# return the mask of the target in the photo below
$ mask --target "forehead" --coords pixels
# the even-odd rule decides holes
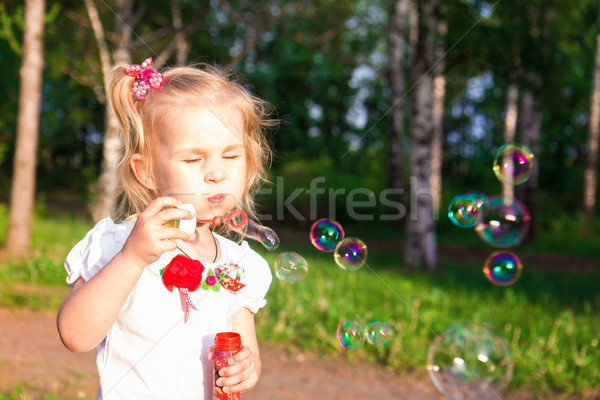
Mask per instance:
[[[239,109],[222,105],[215,105],[196,104],[180,107],[169,113],[163,126],[163,139],[171,139],[195,141],[204,141],[216,144],[223,143],[229,144],[244,143],[245,133],[243,114]]]

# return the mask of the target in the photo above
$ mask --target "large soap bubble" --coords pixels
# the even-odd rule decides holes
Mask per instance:
[[[427,367],[431,378],[440,392],[451,400],[488,400],[496,397],[506,389],[512,378],[514,366],[508,345],[505,340],[488,328],[482,325],[466,323],[454,325],[436,337],[430,346],[427,358]]]
[[[535,158],[533,153],[530,149],[523,145],[517,144],[510,144],[501,146],[496,155],[493,166],[493,170],[498,179],[502,182],[506,182],[512,179],[512,185],[518,185],[524,183],[529,179],[535,166]]]
[[[510,247],[521,243],[525,238],[529,230],[530,224],[530,214],[523,204],[517,199],[506,201],[500,197],[491,197],[489,204],[489,210],[486,217],[478,224],[474,228],[481,239],[493,246],[503,248]]]

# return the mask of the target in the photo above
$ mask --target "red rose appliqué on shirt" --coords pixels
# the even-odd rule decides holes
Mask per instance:
[[[162,276],[163,283],[170,292],[174,286],[182,289],[186,289],[190,291],[195,291],[200,285],[204,268],[201,262],[181,255],[176,255],[167,266],[163,269]]]
[[[181,298],[181,302],[184,313],[184,323],[189,319],[189,308],[197,309],[192,302],[187,291],[195,291],[200,285],[204,268],[201,262],[181,255],[176,255],[165,268],[161,271],[163,283],[168,290],[172,291],[174,286],[178,288]]]

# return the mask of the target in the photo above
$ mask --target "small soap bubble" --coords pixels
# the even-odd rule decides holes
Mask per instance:
[[[363,267],[367,258],[367,245],[361,240],[353,237],[349,237],[339,242],[336,247],[334,253],[334,260],[339,267],[347,271],[356,271]]]
[[[393,331],[387,322],[378,320],[371,320],[367,325],[365,329],[365,334],[366,340],[369,344],[380,346],[384,346],[388,345],[391,341],[394,333]]]
[[[506,286],[514,283],[520,277],[522,269],[522,265],[518,257],[511,252],[503,251],[499,251],[491,254],[486,260],[484,264],[483,271],[487,279],[494,284],[500,286]]]
[[[363,326],[359,322],[351,320],[346,319],[341,321],[338,325],[337,330],[337,339],[339,344],[345,349],[356,349],[362,346],[365,340],[365,332]]]
[[[456,324],[440,334],[430,345],[427,357],[427,368],[430,376],[438,390],[450,400],[488,400],[496,397],[506,389],[512,378],[514,366],[508,345],[504,339],[487,327],[475,324]]]
[[[340,241],[344,238],[345,234],[341,225],[335,221],[327,219],[320,219],[311,225],[310,236],[311,243],[319,250],[326,252],[332,252]]]
[[[483,193],[477,192],[469,192],[463,195],[456,195],[451,201],[448,208],[448,218],[457,226],[463,228],[469,228],[474,226],[484,219],[487,214],[489,209],[489,200]]]
[[[308,264],[304,258],[295,252],[284,252],[277,255],[274,261],[274,272],[277,278],[283,282],[294,283],[303,279],[308,273]]]
[[[480,223],[475,226],[475,230],[481,239],[493,246],[503,248],[510,247],[521,243],[525,238],[529,230],[530,224],[530,214],[524,205],[517,199],[513,199],[507,203],[502,197],[491,197],[489,203],[489,210],[486,217]]]
[[[497,178],[502,182],[512,179],[513,185],[518,185],[527,181],[530,177],[535,165],[535,158],[533,153],[530,149],[523,145],[517,144],[509,144],[501,146],[496,154],[493,166],[493,170]]]

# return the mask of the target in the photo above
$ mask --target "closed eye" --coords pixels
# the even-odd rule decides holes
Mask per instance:
[[[226,154],[228,155],[224,155],[223,158],[228,160],[232,160],[236,159],[241,156],[238,154]]]
[[[193,159],[188,159],[184,160],[185,163],[192,164],[197,163],[202,161],[202,158],[191,158]]]

